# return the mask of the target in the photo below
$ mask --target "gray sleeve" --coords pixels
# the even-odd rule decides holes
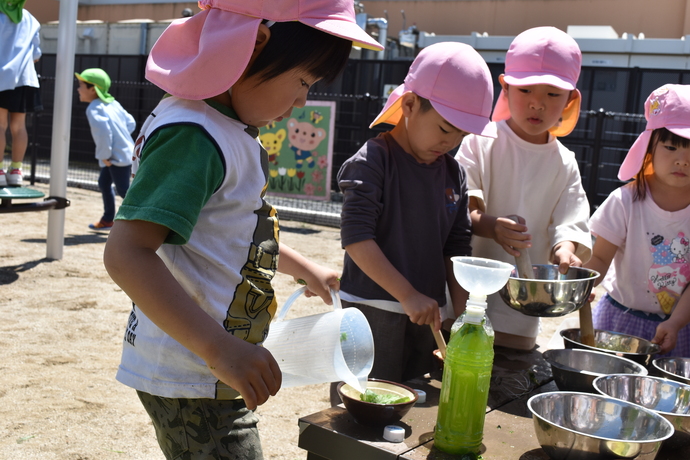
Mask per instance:
[[[460,198],[458,204],[458,212],[454,223],[443,250],[445,257],[458,256],[468,256],[472,255],[471,239],[472,235],[472,230],[471,221],[469,213],[469,200],[467,178],[467,174],[465,168],[460,164],[459,176],[460,186]]]
[[[383,153],[379,143],[375,139],[369,141],[352,157],[345,162],[339,172],[337,178],[339,186],[344,195],[341,218],[341,239],[343,247],[362,241],[374,239],[378,220],[383,208],[383,187],[384,167],[382,159]]]

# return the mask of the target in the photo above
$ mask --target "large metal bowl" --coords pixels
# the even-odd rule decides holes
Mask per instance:
[[[513,270],[505,286],[499,291],[499,295],[508,306],[528,316],[543,317],[560,317],[580,309],[588,299],[596,280],[600,276],[598,272],[584,268],[570,267],[565,275],[559,274],[557,265],[533,265],[534,279],[518,278],[517,270]]]
[[[532,414],[537,438],[543,450],[554,460],[578,460],[629,459],[633,458],[650,460],[655,457],[663,441],[673,435],[674,429],[669,421],[649,409],[627,402],[600,395],[571,392],[551,392],[535,395],[529,399],[527,405]]]
[[[581,343],[581,332],[579,328],[561,330],[560,335],[563,339],[566,348],[573,348],[604,352],[632,360],[647,367],[651,364],[652,359],[660,350],[660,346],[642,338],[630,335],[614,332],[595,329],[594,334],[595,347],[592,347]]]
[[[690,386],[672,380],[656,377],[625,374],[616,374],[596,378],[593,383],[594,388],[603,395],[640,405],[658,413],[671,422],[675,429],[690,434]]]
[[[595,378],[605,375],[614,374],[628,374],[647,375],[648,371],[645,367],[631,360],[600,352],[580,349],[555,349],[546,351],[542,354],[551,366],[554,380],[559,390],[595,393],[596,391],[592,385]]]
[[[690,385],[690,358],[672,357],[662,358],[654,359],[652,362],[654,372],[659,374],[663,377],[678,381],[682,383]]]

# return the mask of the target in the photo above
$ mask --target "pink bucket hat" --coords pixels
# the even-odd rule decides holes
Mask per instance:
[[[201,0],[198,5],[204,10],[192,17],[174,20],[159,38],[151,50],[146,67],[146,78],[170,94],[183,98],[197,100],[213,97],[226,91],[236,82],[246,68],[253,51],[259,25],[264,20],[279,22],[297,21],[327,33],[352,41],[354,45],[375,50],[383,50],[382,46],[356,24],[353,0]]]
[[[382,123],[397,124],[402,117],[401,96],[408,92],[413,92],[419,96],[429,100],[433,108],[447,121],[457,128],[472,133],[495,138],[497,134],[496,125],[490,121],[491,108],[493,101],[493,88],[491,76],[487,65],[481,56],[469,45],[453,42],[441,42],[429,46],[423,49],[414,60],[402,85],[398,86],[390,95],[383,109],[370,126]]]
[[[579,118],[581,95],[576,86],[580,73],[582,57],[579,47],[574,39],[564,32],[554,27],[547,26],[529,29],[516,36],[510,46],[505,59],[505,71],[503,79],[508,85],[525,86],[542,84],[551,85],[564,90],[571,90],[576,92],[576,97],[570,101],[564,110],[561,123],[548,131],[555,136],[564,136],[572,132]],[[493,122],[509,119],[510,115],[507,97],[502,89],[495,107],[492,117]]]
[[[641,170],[653,130],[661,128],[665,128],[673,133],[686,139],[690,139],[690,85],[667,84],[653,91],[647,99],[644,106],[645,110],[644,114],[647,121],[646,129],[637,139],[628,152],[618,172],[618,178],[624,182],[632,178]]]

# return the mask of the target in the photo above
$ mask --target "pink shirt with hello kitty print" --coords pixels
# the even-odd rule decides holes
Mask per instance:
[[[654,201],[648,190],[646,200],[633,202],[634,183],[629,183],[613,192],[591,217],[590,226],[592,233],[619,247],[602,285],[611,297],[628,308],[658,314],[663,317],[670,314],[683,290],[690,281],[690,206],[680,211],[670,212],[661,209]]]

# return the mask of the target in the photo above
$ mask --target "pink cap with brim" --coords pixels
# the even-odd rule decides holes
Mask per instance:
[[[690,139],[690,85],[667,84],[653,91],[645,103],[645,116],[647,123],[645,131],[641,133],[628,152],[618,172],[618,178],[624,182],[636,176],[642,168],[652,134],[655,129],[664,128],[683,138]]]
[[[382,123],[396,124],[402,119],[401,96],[408,92],[413,92],[419,96],[429,100],[433,108],[447,121],[458,129],[479,135],[496,138],[497,134],[496,125],[489,120],[493,98],[493,86],[488,66],[480,55],[469,45],[453,42],[441,42],[429,46],[423,49],[414,60],[403,83],[391,93],[383,109],[370,126]]]
[[[306,25],[353,42],[353,45],[375,50],[384,50],[382,46],[356,24],[353,0],[201,0],[198,5],[204,10],[191,17],[173,21],[159,38],[151,50],[146,67],[146,78],[170,94],[183,98],[197,100],[213,97],[227,91],[239,78],[246,68],[252,54],[259,26],[263,20],[278,22],[298,21]]]
[[[505,63],[505,71],[503,78],[506,84],[515,86],[550,85],[565,90],[576,91],[576,97],[568,103],[563,112],[561,123],[548,130],[553,136],[564,136],[572,132],[578,120],[581,102],[581,95],[576,86],[580,73],[582,57],[579,47],[574,39],[564,32],[554,27],[547,26],[529,29],[516,36],[512,42],[507,53]],[[506,95],[502,89],[491,117],[493,121],[505,120],[510,118],[510,112]]]

